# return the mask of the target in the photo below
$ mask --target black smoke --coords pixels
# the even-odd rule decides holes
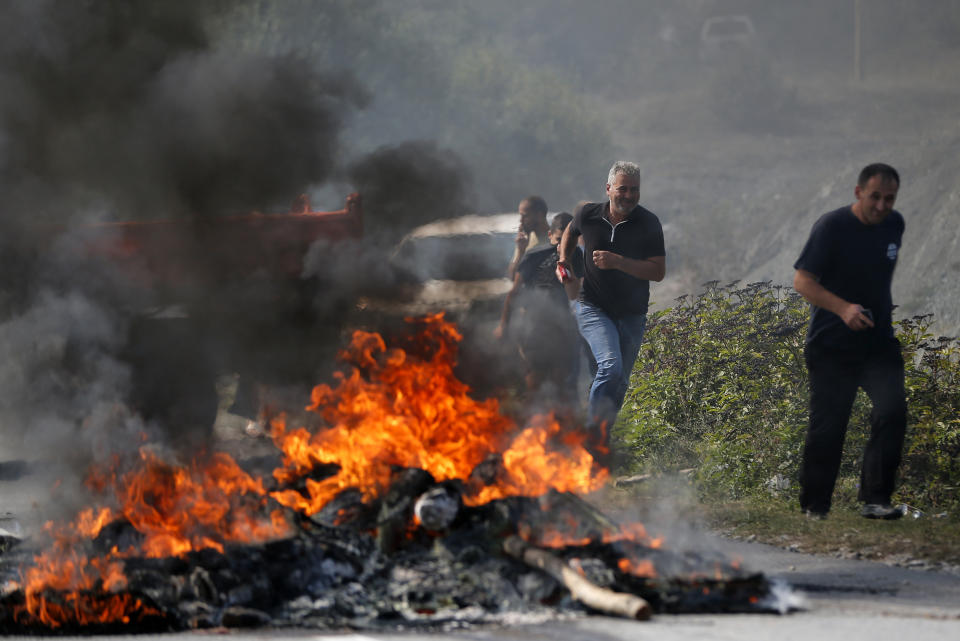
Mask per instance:
[[[247,4],[221,1],[101,0],[97,1],[13,0],[0,4],[0,97],[0,425],[0,461],[21,449],[44,457],[85,460],[139,441],[141,431],[193,449],[203,445],[194,435],[216,408],[212,377],[219,371],[238,371],[274,379],[306,378],[322,366],[323,346],[339,344],[344,310],[349,308],[358,279],[279,279],[258,269],[223,282],[201,277],[213,287],[191,291],[176,311],[147,308],[165,301],[138,279],[145,268],[134,263],[120,271],[110,260],[83,253],[97,222],[176,220],[199,241],[183,245],[195,255],[177,258],[200,269],[218,270],[208,251],[210,217],[254,211],[283,212],[298,195],[341,174],[346,161],[341,133],[350,116],[371,98],[343,68],[329,73],[295,52],[264,56],[253,47],[223,47],[212,29]],[[366,171],[361,180],[376,193],[372,202],[386,212],[390,191],[373,189],[377,177]],[[361,261],[375,249],[358,242],[349,256],[340,251],[338,260]],[[452,185],[464,180],[449,171],[442,178]],[[339,209],[341,202],[313,205],[320,209]],[[341,264],[334,274],[362,272]]]
[[[302,59],[291,56],[266,58],[240,52],[215,50],[203,27],[226,3],[117,1],[109,2],[4,2],[0,18],[13,38],[0,45],[3,137],[3,180],[5,209],[17,216],[62,222],[91,208],[106,209],[108,215],[120,219],[215,215],[231,209],[261,209],[292,200],[305,186],[328,178],[338,158],[340,131],[347,113],[366,100],[358,85],[345,76],[323,76]]]
[[[352,164],[347,171],[350,182],[364,195],[365,206],[376,224],[396,233],[434,220],[462,215],[467,212],[466,198],[470,186],[466,179],[467,171],[459,157],[451,151],[439,148],[435,143],[428,141],[409,141],[396,145],[382,147]]]

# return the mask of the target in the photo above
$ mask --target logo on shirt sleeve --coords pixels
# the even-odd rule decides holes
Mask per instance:
[[[894,243],[890,243],[887,248],[887,258],[892,261],[896,260],[898,253],[898,246]]]

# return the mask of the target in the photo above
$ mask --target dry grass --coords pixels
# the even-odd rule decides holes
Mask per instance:
[[[706,503],[698,500],[691,484],[682,475],[672,477],[654,476],[641,482],[618,488],[615,481],[593,499],[612,515],[621,516],[629,514],[642,520],[655,514],[669,503],[671,515],[699,529],[706,529],[728,538],[764,543],[800,552],[844,558],[859,558],[884,562],[893,565],[929,569],[944,569],[960,572],[960,531],[956,515],[924,514],[914,519],[911,514],[897,521],[870,520],[860,516],[858,507],[835,506],[826,520],[807,519],[800,511],[798,506],[781,499],[750,500]]]
[[[808,520],[800,511],[777,500],[762,503],[738,502],[702,506],[707,524],[711,529],[729,537],[766,543],[802,552],[835,556],[843,558],[860,558],[878,560],[897,565],[934,568],[960,568],[960,531],[955,520],[945,516],[925,515],[915,518],[909,515],[897,521],[888,521],[865,519],[853,508],[837,508],[824,520]]]

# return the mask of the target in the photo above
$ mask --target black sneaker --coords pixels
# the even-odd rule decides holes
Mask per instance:
[[[860,512],[862,517],[872,519],[895,520],[902,517],[903,513],[900,509],[889,504],[865,504]]]
[[[805,517],[809,520],[825,520],[827,517],[827,512],[821,512],[808,509],[804,511]]]

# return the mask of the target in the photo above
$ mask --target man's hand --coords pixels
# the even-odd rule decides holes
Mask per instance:
[[[523,254],[526,250],[529,245],[530,239],[529,235],[521,228],[518,231],[515,241],[518,253],[519,254]]]
[[[595,250],[592,255],[593,262],[599,269],[606,270],[616,269],[638,279],[660,282],[665,276],[665,257],[661,256],[636,259],[629,258],[613,252],[600,250]]]
[[[557,265],[555,269],[555,274],[557,278],[561,283],[565,283],[571,280],[571,271],[564,261],[558,261]]]
[[[840,315],[844,323],[853,331],[862,331],[874,327],[874,323],[872,319],[863,312],[867,311],[861,305],[854,303],[849,303],[842,311]]]
[[[609,251],[595,250],[593,253],[593,261],[596,266],[601,269],[617,269],[622,256]]]
[[[847,327],[854,331],[862,331],[874,327],[873,319],[865,313],[867,310],[858,304],[849,302],[826,289],[819,281],[816,275],[801,269],[796,269],[794,279],[794,288],[808,302],[815,306],[832,312],[841,318]]]
[[[493,332],[494,339],[499,340],[503,338],[505,331],[502,323],[497,325]]]

